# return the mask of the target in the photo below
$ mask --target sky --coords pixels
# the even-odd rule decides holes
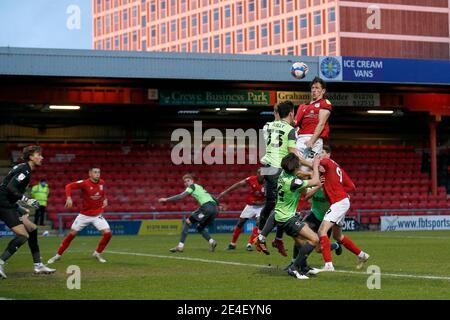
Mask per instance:
[[[7,47],[57,48],[74,49],[92,49],[92,9],[91,11],[92,0],[0,0],[0,47]]]

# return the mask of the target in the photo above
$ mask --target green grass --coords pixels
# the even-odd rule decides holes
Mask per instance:
[[[213,235],[220,242],[215,253],[208,252],[208,244],[198,235],[189,235],[184,253],[171,254],[168,249],[178,243],[178,236],[114,236],[103,256],[109,261],[102,265],[91,257],[100,237],[77,237],[61,260],[52,266],[58,269],[55,275],[32,275],[32,263],[27,244],[8,262],[6,269],[8,279],[0,281],[0,297],[16,299],[217,299],[225,300],[238,299],[441,299],[450,299],[450,232],[357,232],[348,234],[356,244],[371,255],[368,265],[378,265],[381,269],[381,289],[369,290],[366,285],[368,276],[364,270],[357,273],[336,272],[319,274],[317,277],[302,281],[290,277],[281,269],[290,262],[272,249],[270,257],[254,252],[246,252],[244,246],[248,235],[241,235],[237,250],[230,252],[225,250],[231,235]],[[356,257],[344,249],[342,256],[333,258],[337,270],[355,272]],[[66,284],[68,275],[66,271],[69,265],[78,265],[81,270],[81,290],[68,290]],[[41,253],[45,261],[52,256],[62,239],[57,237],[40,238]],[[322,266],[321,255],[315,253],[310,256],[310,265]],[[446,277],[446,279],[431,279],[393,276],[389,274]],[[149,254],[153,256],[120,255],[112,251]],[[0,238],[0,247],[2,251],[10,238]],[[173,259],[179,257],[215,261],[211,262]],[[237,262],[248,265],[221,264],[216,261]],[[287,248],[291,249],[292,241],[286,237]]]

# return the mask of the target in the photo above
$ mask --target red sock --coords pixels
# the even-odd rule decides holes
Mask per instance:
[[[242,231],[242,227],[238,227],[236,226],[233,232],[232,239],[232,241],[231,242],[235,244],[237,241]]]
[[[318,239],[320,239],[320,245],[322,253],[323,258],[326,263],[328,262],[332,262],[330,247],[330,243],[329,239],[327,235],[323,236],[322,236]]]
[[[358,255],[360,254],[362,250],[361,250],[346,236],[344,236],[340,242],[342,243],[342,245],[356,255]]]
[[[110,240],[112,236],[112,234],[111,232],[108,232],[104,233],[102,238],[99,243],[96,250],[97,253],[102,253],[105,248]]]
[[[252,233],[249,239],[249,240],[248,244],[249,243],[253,244],[254,241],[258,235],[258,228],[256,225],[253,229]]]
[[[57,253],[60,255],[62,255],[64,252],[69,246],[71,242],[75,237],[75,235],[72,235],[70,232],[64,239],[63,241],[58,249]]]

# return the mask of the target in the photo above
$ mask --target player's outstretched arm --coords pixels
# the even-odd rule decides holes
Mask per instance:
[[[246,181],[245,179],[236,183],[229,187],[221,193],[218,195],[217,199],[219,199],[223,197],[229,193],[237,189],[244,187],[246,185]]]
[[[184,198],[190,194],[186,191],[185,191],[181,193],[168,198],[161,198],[157,200],[161,203],[170,202],[171,202],[183,199]]]
[[[321,184],[319,172],[319,169],[320,159],[316,156],[313,161],[313,177],[309,181],[308,185],[311,187],[312,186],[320,186]]]

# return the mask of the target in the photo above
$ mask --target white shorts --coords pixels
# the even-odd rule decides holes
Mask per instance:
[[[77,231],[77,232],[82,230],[91,223],[97,230],[102,231],[100,230],[110,229],[110,227],[108,223],[104,217],[101,214],[97,216],[88,216],[81,214],[79,214],[76,218],[71,227],[71,229]]]
[[[344,224],[345,216],[348,211],[350,207],[350,202],[348,198],[345,198],[331,205],[329,209],[326,213],[323,220],[326,221],[332,222],[342,227]]]
[[[265,205],[246,205],[240,216],[240,218],[249,218],[247,219],[254,218],[258,218],[260,215],[261,211],[264,206]]]
[[[306,147],[306,142],[311,139],[312,135],[313,134],[302,134],[297,136],[297,138],[296,142],[297,148],[302,156]],[[313,145],[312,149],[316,154],[320,154],[322,152],[323,146],[323,142],[322,138],[318,138],[314,145]]]

